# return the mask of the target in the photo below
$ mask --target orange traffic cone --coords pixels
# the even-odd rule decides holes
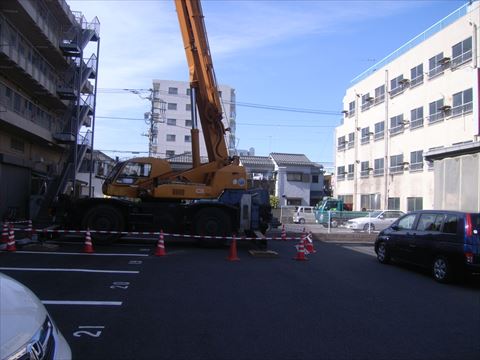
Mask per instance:
[[[237,252],[236,239],[234,234],[230,244],[229,255],[227,258],[227,260],[232,261],[238,261],[240,260],[237,255]]]
[[[7,242],[8,244],[9,236],[9,226],[7,222],[4,222],[3,224],[2,231],[2,235],[1,242],[6,244]]]
[[[16,251],[16,247],[14,231],[13,224],[9,224],[9,234],[8,239],[7,246],[6,250],[11,252]]]
[[[312,232],[310,231],[308,235],[306,236],[304,240],[305,242],[305,247],[308,253],[316,253],[316,251],[314,248],[312,236]]]
[[[160,231],[159,239],[157,243],[157,247],[154,255],[157,256],[166,256],[166,254],[164,242],[164,237],[163,230]]]
[[[304,243],[304,238],[302,235],[302,238],[299,243],[299,244],[296,245],[297,250],[297,254],[296,255],[293,259],[299,261],[307,261],[305,248]]]
[[[281,237],[283,241],[286,241],[287,240],[287,236],[285,228],[285,226],[283,223],[282,228]]]
[[[84,252],[87,253],[93,253],[94,251],[93,247],[90,233],[89,229],[87,229],[85,237],[84,248]]]

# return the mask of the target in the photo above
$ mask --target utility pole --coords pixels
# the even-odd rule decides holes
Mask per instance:
[[[158,140],[158,123],[164,123],[166,115],[166,102],[161,99],[157,96],[159,89],[154,86],[154,89],[149,89],[150,93],[149,97],[141,97],[145,99],[150,100],[151,104],[150,111],[144,114],[144,118],[146,123],[149,127],[147,133],[143,133],[142,135],[148,137],[149,143],[149,157],[158,156],[158,150],[157,146]]]

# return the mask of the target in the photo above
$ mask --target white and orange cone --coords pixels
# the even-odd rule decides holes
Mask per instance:
[[[293,259],[299,261],[305,261],[309,260],[306,257],[306,252],[304,244],[305,242],[304,236],[302,234],[302,238],[299,243],[299,244],[296,245],[297,250],[297,254],[296,255]]]
[[[4,222],[2,228],[2,235],[1,242],[7,244],[9,240],[9,226],[7,222]]]
[[[287,236],[285,228],[285,227],[284,223],[282,226],[281,238],[284,242],[285,241],[287,240]]]
[[[93,253],[94,251],[92,243],[91,235],[89,229],[87,229],[85,237],[84,248],[83,252],[84,251],[86,253]]]
[[[159,239],[157,243],[157,245],[156,250],[154,255],[157,256],[165,256],[167,255],[165,250],[164,237],[163,230],[160,231]]]
[[[311,230],[308,235],[304,238],[305,244],[305,248],[308,253],[316,253],[316,251],[314,248],[312,236]]]
[[[14,232],[13,224],[9,224],[9,232],[7,245],[6,250],[12,252],[16,251],[16,244]]]

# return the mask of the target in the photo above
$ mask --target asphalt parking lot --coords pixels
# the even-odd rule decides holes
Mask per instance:
[[[75,359],[275,359],[345,359],[360,358],[377,359],[396,358],[478,359],[480,347],[474,334],[480,333],[479,284],[475,282],[464,285],[438,285],[426,274],[401,267],[386,267],[377,263],[371,243],[351,240],[314,243],[318,253],[308,255],[308,261],[303,262],[291,260],[296,254],[295,241],[270,241],[269,248],[278,252],[278,258],[251,257],[247,243],[238,243],[239,262],[227,262],[228,248],[202,248],[189,241],[166,241],[167,257],[154,256],[156,239],[135,242],[131,239],[112,246],[95,247],[95,254],[83,254],[83,242],[48,242],[45,247],[37,244],[20,247],[16,253],[0,253],[0,270],[29,286],[44,303],[70,344]],[[288,226],[289,236],[299,236]],[[444,341],[446,331],[450,341]],[[428,340],[421,336],[428,332]],[[274,234],[279,238],[280,228]]]

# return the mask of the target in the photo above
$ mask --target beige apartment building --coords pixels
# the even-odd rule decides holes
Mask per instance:
[[[190,82],[169,80],[153,80],[152,112],[153,114],[150,131],[150,155],[164,158],[171,158],[173,156],[191,152],[191,138],[192,118],[190,92]],[[219,93],[223,108],[223,121],[225,128],[231,129],[226,134],[226,143],[231,155],[235,148],[236,113],[235,98],[235,89],[225,85],[219,85]],[[202,157],[207,155],[201,127],[200,120],[198,117],[198,127],[200,130],[200,153]]]
[[[342,124],[336,128],[334,195],[353,205],[354,210],[387,208],[408,211],[420,209],[447,208],[461,209],[466,206],[466,201],[475,200],[467,207],[478,208],[478,187],[479,168],[478,164],[479,102],[480,73],[478,69],[479,44],[478,27],[480,20],[479,1],[465,5],[435,24],[354,79],[344,98],[344,116]],[[466,164],[474,164],[469,169]],[[464,198],[463,206],[459,198]]]

